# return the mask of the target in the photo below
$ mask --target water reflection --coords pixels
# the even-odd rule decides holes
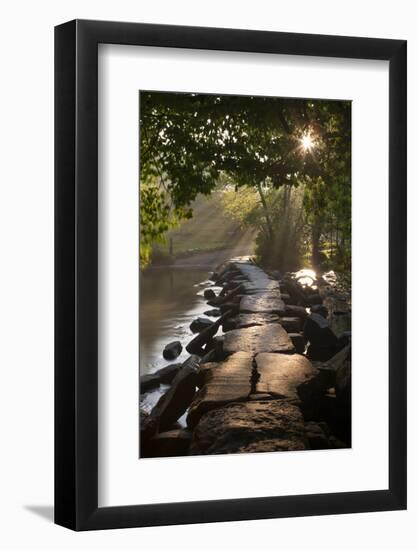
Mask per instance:
[[[182,269],[166,267],[144,271],[140,277],[140,315],[139,334],[140,348],[139,353],[140,375],[149,374],[171,363],[183,362],[189,355],[185,348],[186,344],[195,336],[189,328],[190,323],[197,317],[206,317],[203,312],[211,309],[204,298],[204,290],[209,287],[219,291],[208,278],[209,271],[201,269]],[[183,348],[181,355],[173,361],[168,361],[163,358],[162,351],[166,344],[175,340],[181,341]],[[141,396],[141,407],[146,410],[150,410],[162,393],[168,388],[161,386],[160,388]]]

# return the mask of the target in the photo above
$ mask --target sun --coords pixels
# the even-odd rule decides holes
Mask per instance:
[[[314,146],[314,141],[310,133],[306,133],[301,137],[300,142],[301,147],[304,152],[307,152],[312,150]]]

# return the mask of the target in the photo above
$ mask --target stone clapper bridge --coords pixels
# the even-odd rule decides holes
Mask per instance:
[[[231,259],[214,272],[212,279],[223,289],[217,297],[212,290],[206,291],[209,305],[218,308],[221,314],[217,321],[203,324],[202,330],[185,347],[191,355],[182,365],[171,365],[155,374],[141,377],[141,392],[163,381],[172,385],[159,400],[149,415],[141,414],[141,457],[196,455],[251,452],[281,451],[344,447],[343,443],[330,435],[324,422],[316,422],[318,404],[334,378],[329,372],[334,373],[346,357],[346,350],[331,368],[316,368],[304,354],[305,344],[301,331],[308,314],[306,308],[291,304],[291,297],[282,291],[280,282],[267,274],[247,257]],[[176,420],[187,411],[187,428],[174,428]],[[221,337],[216,335],[221,325],[224,333]]]

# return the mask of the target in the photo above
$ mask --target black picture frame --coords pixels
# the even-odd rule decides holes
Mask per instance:
[[[406,509],[406,111],[406,41],[212,28],[204,28],[96,21],[76,20],[55,27],[55,523],[76,530],[85,530],[332,514]],[[238,499],[111,507],[98,507],[98,353],[97,349],[98,303],[97,281],[98,269],[98,43],[151,46],[378,60],[388,60],[389,66],[389,404],[389,488],[385,490]]]

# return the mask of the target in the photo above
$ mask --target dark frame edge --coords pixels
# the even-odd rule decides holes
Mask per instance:
[[[389,342],[397,342],[395,346],[389,346],[389,487],[402,510],[407,508],[407,338],[407,41],[401,40],[389,60]],[[395,417],[391,412],[396,411]]]
[[[75,330],[75,265],[76,259],[75,236],[75,180],[76,160],[75,156],[76,132],[76,21],[70,21],[55,28],[54,39],[55,92],[54,97],[55,164],[54,169],[55,190],[54,213],[55,235],[54,250],[55,260],[55,342],[54,373],[55,377],[54,396],[55,404],[54,427],[55,437],[54,448],[55,462],[54,485],[54,517],[55,523],[72,529],[76,529],[76,463],[75,459],[76,445],[75,415],[76,393],[75,356],[76,351]]]

